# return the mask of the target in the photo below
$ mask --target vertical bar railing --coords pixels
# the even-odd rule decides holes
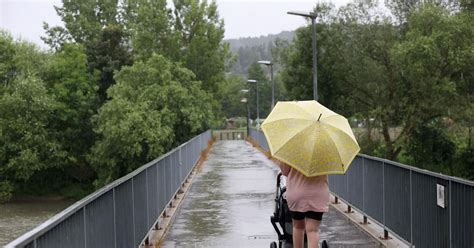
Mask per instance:
[[[73,248],[106,247],[137,247],[145,241],[150,230],[157,225],[158,216],[162,214],[173,197],[179,190],[185,179],[189,176],[200,157],[201,151],[205,149],[211,137],[211,131],[208,130],[162,156],[146,164],[129,174],[107,185],[74,204],[32,230],[6,245],[5,248],[18,247],[33,247],[37,248],[48,247],[69,247]],[[193,161],[189,166],[183,165],[183,150],[187,151],[185,161]]]
[[[331,191],[336,197],[362,213],[365,219],[369,218],[384,228],[384,236],[388,236],[389,232],[409,245],[416,247],[474,247],[474,182],[467,180],[440,174],[380,158],[359,154],[353,162],[345,175],[331,175],[329,180]],[[249,136],[263,148],[268,150],[268,145],[260,130],[250,129]],[[359,177],[362,182],[362,187],[356,181]],[[438,191],[438,185],[445,190]],[[360,170],[362,175],[356,176]]]

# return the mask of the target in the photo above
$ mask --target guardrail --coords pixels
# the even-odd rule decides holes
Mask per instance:
[[[384,227],[386,237],[389,232],[413,247],[474,247],[474,182],[429,171],[409,166],[385,159],[359,154],[352,163],[346,174],[342,175],[331,175],[329,181],[331,192],[338,198],[348,204],[349,208],[353,207],[364,215],[364,223],[368,218]],[[261,131],[251,130],[249,135],[262,147],[268,151],[268,145]]]
[[[5,248],[16,247],[40,248],[45,247],[51,248],[58,247],[137,247],[145,241],[150,230],[157,225],[158,218],[163,212],[174,196],[178,191],[200,158],[201,152],[207,145],[211,137],[211,131],[208,130],[160,157],[146,164],[129,174],[107,185],[74,204],[32,230],[6,245]]]
[[[243,140],[245,139],[247,135],[247,131],[246,130],[242,130],[234,129],[235,130],[229,129],[231,130],[213,130],[212,133],[213,137],[217,140]]]

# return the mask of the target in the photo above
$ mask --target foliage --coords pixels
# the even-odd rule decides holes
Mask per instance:
[[[224,83],[220,84],[219,95],[220,101],[220,105],[222,109],[224,117],[229,118],[234,117],[241,116],[247,117],[247,108],[245,104],[240,101],[244,98],[248,98],[248,95],[240,90],[248,89],[247,85],[245,81],[242,77],[235,75],[229,75]]]
[[[412,159],[411,164],[415,164],[422,168],[430,169],[432,170],[440,165],[444,165],[447,167],[442,169],[451,173],[452,175],[452,165],[455,153],[455,144],[450,139],[447,132],[447,128],[443,125],[439,119],[437,119],[430,123],[418,126],[412,136],[410,137],[411,141],[407,147],[406,152]]]
[[[57,103],[54,112],[54,120],[50,126],[54,130],[58,139],[68,154],[67,158],[63,161],[66,175],[79,181],[90,180],[94,175],[87,162],[86,157],[90,148],[94,144],[95,136],[90,118],[96,111],[96,107],[98,103],[98,87],[96,82],[98,81],[98,73],[91,75],[88,71],[87,57],[82,46],[77,44],[64,44],[62,48],[52,57],[46,71],[42,74],[50,93],[55,99]]]
[[[224,22],[219,16],[216,2],[207,3],[207,1],[191,0],[173,0],[174,8],[173,12],[174,18],[174,23],[173,27],[176,33],[180,47],[184,52],[183,56],[180,61],[182,61],[184,66],[194,72],[196,79],[202,82],[203,89],[211,93],[216,93],[218,89],[218,84],[224,82],[225,60],[230,56],[228,44],[222,42],[224,35]]]
[[[51,27],[45,23],[46,36],[42,38],[53,50],[46,52],[27,42],[13,40],[8,33],[0,30],[0,200],[7,200],[15,193],[41,194],[54,192],[69,196],[81,196],[91,191],[93,186],[99,186],[127,173],[210,127],[215,127],[225,118],[247,116],[246,106],[239,101],[243,97],[248,97],[251,117],[256,118],[256,85],[247,83],[242,76],[226,74],[236,57],[229,52],[230,45],[223,41],[224,24],[218,13],[216,3],[198,0],[118,1],[65,1],[56,10],[63,22],[62,26]],[[474,116],[474,58],[472,6],[466,1],[441,1],[436,5],[413,1],[389,0],[387,4],[392,15],[378,11],[376,1],[354,2],[337,9],[328,4],[316,5],[319,100],[325,105],[341,114],[354,117],[354,123],[361,126],[361,145],[365,152],[470,179],[474,178],[474,150],[472,143]],[[311,30],[309,26],[296,30],[294,42],[269,36],[256,46],[251,39],[236,41],[247,45],[232,48],[241,56],[233,69],[259,82],[260,117],[265,118],[270,111],[271,91],[268,68],[255,62],[260,59],[270,59],[274,63],[276,100],[312,99],[312,67]],[[239,92],[243,87],[250,90],[247,96]]]
[[[1,32],[0,37],[0,48],[5,56],[1,57],[0,63],[2,70],[2,82],[0,86],[0,179],[2,200],[6,200],[23,185],[28,183],[38,172],[53,168],[58,168],[62,166],[61,161],[66,157],[66,153],[51,126],[54,121],[54,111],[58,105],[55,99],[48,93],[46,85],[39,77],[40,71],[44,71],[46,67],[46,61],[49,56],[39,51],[36,46],[26,42],[14,41],[7,33]]]
[[[13,62],[15,54],[15,49],[10,35],[0,30],[0,79],[3,84],[9,84],[13,80],[15,72],[15,66]]]
[[[61,161],[66,158],[66,153],[63,149],[59,141],[55,138],[54,132],[49,127],[54,116],[54,110],[56,103],[47,92],[46,88],[43,82],[33,75],[28,76],[22,76],[15,78],[11,84],[5,87],[0,102],[0,180],[3,184],[3,189],[14,190],[14,185],[23,183],[31,178],[35,173],[39,171],[57,167],[62,165]]]
[[[123,13],[119,7],[120,3],[116,0],[114,1],[63,1],[62,7],[55,7],[56,11],[58,15],[64,23],[64,27],[56,26],[51,28],[46,22],[44,26],[47,36],[43,38],[44,42],[59,51],[66,44],[72,42],[80,44],[85,47],[88,60],[89,71],[92,73],[96,70],[100,72],[99,89],[99,95],[100,103],[103,103],[107,97],[106,92],[109,87],[115,83],[113,76],[115,70],[120,70],[121,66],[132,64],[131,55],[128,46],[128,37],[125,30]]]
[[[90,159],[94,165],[99,177],[97,185],[101,185],[129,172],[141,165],[157,157],[178,144],[183,142],[192,137],[199,132],[205,130],[209,125],[208,121],[212,116],[210,102],[211,96],[200,89],[200,82],[196,81],[193,73],[177,64],[171,62],[162,56],[154,54],[147,62],[137,62],[132,66],[123,68],[116,77],[118,83],[109,89],[108,93],[111,100],[104,104],[95,118],[96,132],[101,136],[94,146]]]
[[[158,53],[164,55],[169,58],[176,60],[180,57],[180,49],[176,36],[172,30],[172,17],[165,0],[159,0],[157,1],[129,1],[126,10],[126,20],[127,22],[126,26],[131,36],[131,41],[133,48],[135,58],[143,61],[151,57],[153,53]]]
[[[391,1],[401,11],[396,22],[382,12],[377,12],[374,3],[370,2],[351,3],[337,10],[325,5],[317,5],[318,10],[325,10],[318,17],[317,23],[318,63],[318,78],[320,101],[335,111],[348,116],[356,115],[365,120],[367,130],[365,139],[368,143],[362,146],[383,157],[395,160],[401,152],[412,162],[424,167],[427,163],[436,165],[431,169],[459,175],[453,166],[463,167],[464,162],[456,160],[466,143],[471,143],[473,82],[471,69],[474,65],[472,42],[473,29],[472,24],[472,16],[466,11],[442,4],[437,6],[414,1],[413,5],[407,6],[413,2]],[[292,99],[311,99],[312,84],[311,69],[311,31],[309,26],[297,30],[294,43],[289,46],[283,43],[278,45],[278,60],[285,66],[281,76]],[[451,131],[441,131],[432,124],[441,118],[446,118],[456,122],[469,130],[469,134],[458,140]],[[383,143],[375,149],[380,140],[374,140],[373,133],[381,133]],[[437,153],[442,150],[448,157],[439,158]],[[434,146],[442,146],[430,150]]]
[[[259,116],[262,120],[270,113],[271,105],[271,85],[270,81],[266,76],[263,70],[263,66],[255,62],[250,65],[248,73],[248,79],[252,79],[257,81],[257,83],[248,83],[249,95],[248,99],[249,103],[250,115],[251,119],[257,119],[257,86],[258,88],[259,112]]]

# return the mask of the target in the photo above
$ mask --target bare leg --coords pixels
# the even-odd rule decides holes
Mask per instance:
[[[293,247],[296,248],[303,248],[304,242],[305,222],[305,220],[298,220],[292,219],[293,227]]]
[[[308,218],[305,218],[305,225],[306,233],[308,241],[308,248],[318,248],[319,246],[319,234],[321,221],[316,220]]]

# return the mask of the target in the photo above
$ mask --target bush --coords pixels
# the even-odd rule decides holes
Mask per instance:
[[[3,202],[7,201],[11,198],[13,191],[13,186],[9,183],[11,182],[6,181],[2,181],[1,183],[0,181],[0,203]]]

